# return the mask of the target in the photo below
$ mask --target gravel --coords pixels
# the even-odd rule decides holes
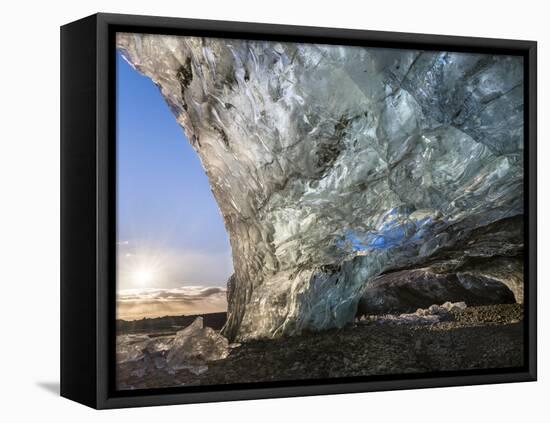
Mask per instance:
[[[518,304],[470,307],[452,312],[452,320],[429,325],[381,325],[365,321],[340,329],[271,340],[247,342],[232,350],[228,358],[208,364],[208,370],[198,376],[184,369],[171,373],[164,367],[158,368],[158,363],[148,357],[137,362],[126,363],[118,368],[117,381],[119,389],[132,389],[277,381],[400,374],[460,370],[519,367],[523,365],[523,306]]]

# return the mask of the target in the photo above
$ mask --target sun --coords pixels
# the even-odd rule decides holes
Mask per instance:
[[[157,288],[165,282],[167,272],[165,255],[160,252],[141,247],[130,250],[127,248],[119,252],[117,264],[118,264],[118,275],[123,286],[132,289]]]
[[[143,266],[144,267],[139,267],[135,269],[132,273],[132,279],[134,284],[138,286],[150,286],[154,280],[157,273],[151,268]]]

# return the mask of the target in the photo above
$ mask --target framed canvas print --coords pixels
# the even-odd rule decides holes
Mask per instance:
[[[97,14],[61,27],[61,223],[61,394],[95,408],[105,408],[536,380],[536,42],[120,15]]]

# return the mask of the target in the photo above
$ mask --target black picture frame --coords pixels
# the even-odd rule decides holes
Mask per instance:
[[[536,233],[536,110],[537,46],[535,41],[524,41],[295,26],[125,15],[99,13],[61,27],[61,395],[97,409],[173,404],[421,388],[513,382],[535,381],[537,372],[536,323]],[[196,35],[229,38],[297,41],[318,43],[520,55],[524,57],[525,75],[524,121],[525,125],[525,279],[525,365],[521,368],[447,372],[424,374],[233,385],[172,388],[117,392],[114,388],[115,260],[115,87],[115,48],[114,37],[117,31],[185,35]]]

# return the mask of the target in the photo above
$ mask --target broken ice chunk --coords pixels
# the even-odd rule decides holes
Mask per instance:
[[[123,335],[121,336],[117,336],[116,345],[116,360],[118,364],[122,363],[141,360],[144,356],[144,351],[150,339],[147,335]]]
[[[161,353],[168,350],[172,347],[173,337],[169,336],[159,337],[154,339],[149,342],[146,349],[149,354]]]
[[[209,327],[203,327],[203,317],[197,317],[193,323],[176,334],[166,358],[167,364],[172,370],[187,369],[195,374],[203,374],[208,368],[205,363],[212,361],[223,359],[227,357],[229,353],[229,347],[228,340],[216,331]]]
[[[196,375],[200,375],[204,373],[208,370],[208,366],[204,365],[203,366],[189,367],[188,370],[192,373]]]
[[[457,303],[447,302],[442,305],[433,304],[429,308],[425,309],[419,308],[413,313],[404,313],[397,315],[388,315],[376,316],[373,321],[378,324],[397,324],[395,325],[410,324],[416,325],[423,324],[435,324],[444,321],[453,320],[453,315],[449,312],[464,310],[467,305],[463,302],[455,302]]]
[[[467,308],[467,306],[465,302],[445,302],[441,307],[449,311],[449,312],[456,311],[461,311]]]

